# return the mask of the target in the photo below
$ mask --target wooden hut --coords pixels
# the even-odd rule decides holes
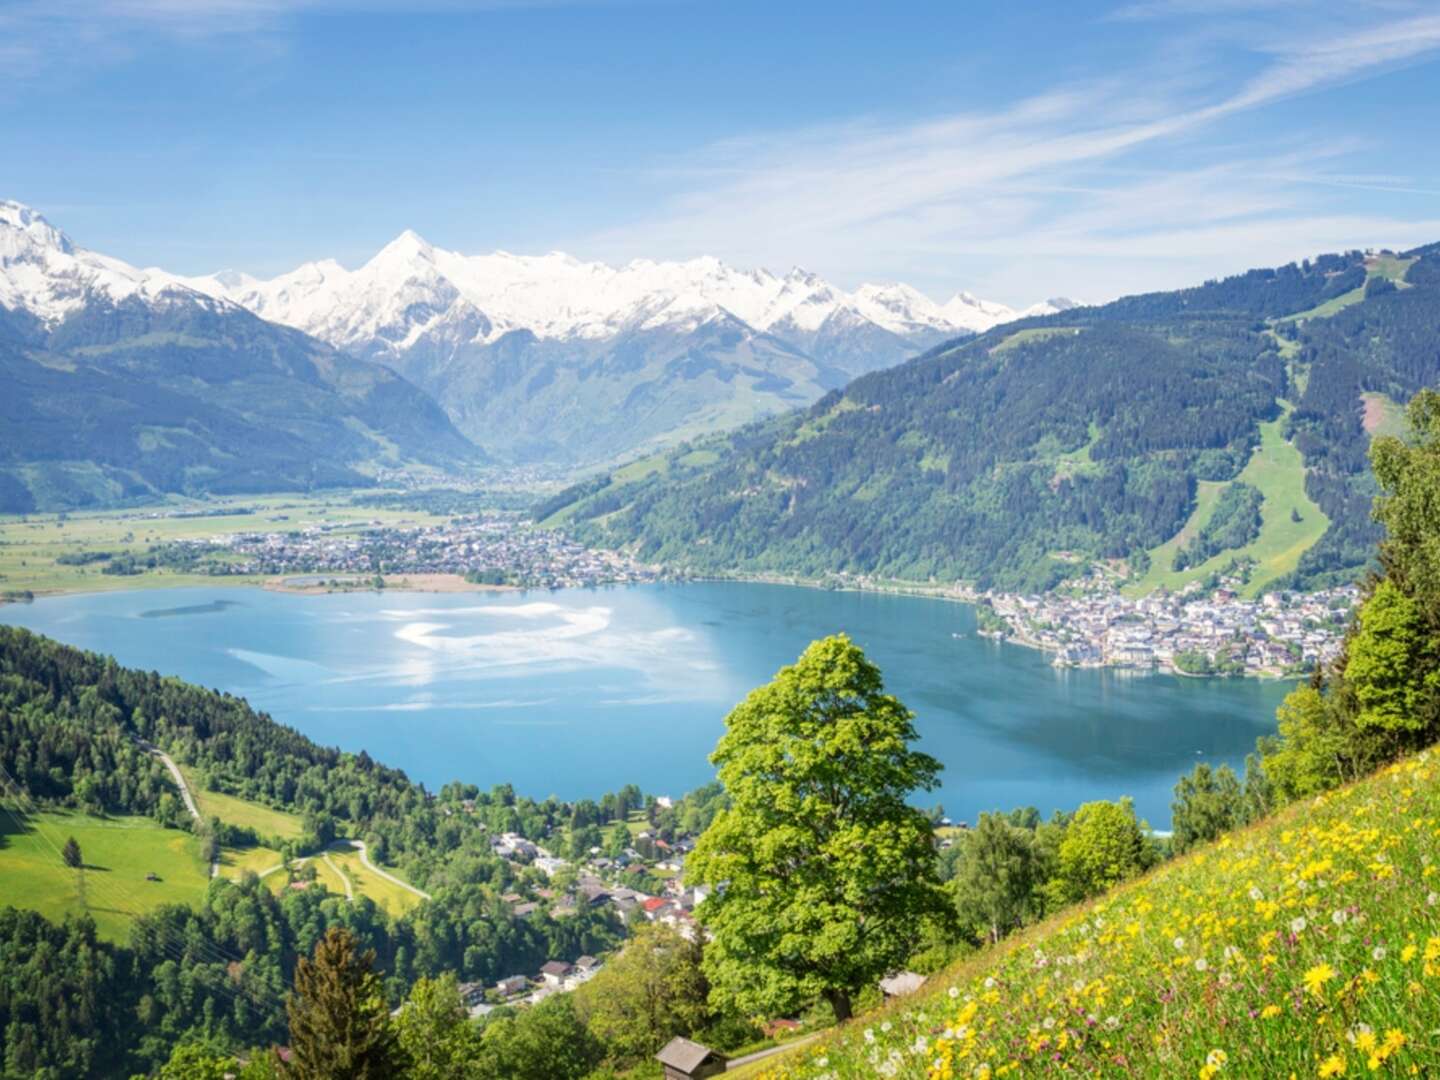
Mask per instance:
[[[727,1060],[725,1056],[699,1043],[676,1036],[658,1053],[657,1058],[663,1066],[664,1080],[699,1080],[720,1075],[726,1070]]]

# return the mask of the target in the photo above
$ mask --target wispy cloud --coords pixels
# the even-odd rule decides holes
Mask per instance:
[[[724,141],[655,171],[648,182],[675,191],[652,216],[598,234],[594,245],[609,256],[707,251],[739,260],[780,263],[799,257],[838,276],[884,274],[932,283],[941,275],[1018,301],[1035,299],[1035,289],[1068,286],[1092,299],[1141,287],[1166,285],[1143,260],[1164,261],[1162,272],[1183,281],[1218,253],[1239,261],[1291,257],[1338,245],[1403,242],[1440,233],[1440,211],[1423,219],[1380,213],[1356,214],[1327,203],[1327,188],[1426,194],[1430,185],[1402,176],[1355,180],[1347,161],[1365,148],[1363,139],[1334,133],[1297,133],[1291,146],[1204,146],[1224,120],[1433,57],[1440,48],[1440,16],[1408,8],[1398,14],[1323,20],[1309,37],[1294,33],[1248,36],[1243,53],[1230,41],[1229,84],[1217,79],[1158,82],[1152,69],[1123,72],[1101,82],[1064,86],[985,112],[961,112],[910,123],[870,119]],[[1077,263],[1101,264],[1110,257],[1133,260],[1128,268],[1102,266],[1075,282]],[[1227,4],[1236,12],[1279,5]]]
[[[412,16],[587,6],[602,0],[8,0],[0,10],[0,62],[13,94],[18,86],[72,65],[76,54],[86,57],[85,69],[123,63],[150,46],[220,41],[240,37],[265,39],[269,48],[276,50],[296,18],[309,15],[388,14]],[[603,0],[614,4],[626,0]]]

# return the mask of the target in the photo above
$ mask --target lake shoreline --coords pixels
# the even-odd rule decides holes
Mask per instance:
[[[948,766],[932,799],[965,821],[997,806],[1036,804],[1043,812],[1130,793],[1156,827],[1164,827],[1175,778],[1201,757],[1238,766],[1259,735],[1269,733],[1284,686],[1253,680],[1134,679],[1125,672],[1056,670],[1032,651],[996,648],[976,635],[973,610],[863,596],[856,590],[781,588],[744,582],[659,582],[642,588],[389,596],[370,590],[313,602],[296,593],[211,587],[90,594],[0,610],[0,619],[144,671],[161,671],[237,697],[324,745],[386,761],[434,789],[454,779],[570,798],[598,798],[624,781],[664,795],[691,790],[714,779],[708,760],[731,709],[817,638],[844,631],[884,670],[886,688],[915,711],[924,749]]]
[[[526,586],[474,583],[457,574],[407,574],[385,579],[384,589],[377,589],[364,575],[315,573],[262,577],[210,578],[203,582],[190,581],[164,582],[161,575],[138,575],[133,586],[117,583],[116,588],[90,589],[61,589],[34,593],[30,600],[0,600],[0,606],[52,597],[109,593],[134,588],[193,587],[198,584],[256,587],[268,592],[307,596],[389,592],[399,594],[431,594],[476,593],[509,594],[528,591]],[[861,593],[945,601],[978,608],[989,602],[989,595],[965,584],[941,585],[859,579],[840,581],[794,575],[732,573],[691,575],[671,579],[670,583],[734,583],[782,586],[828,593]],[[1246,672],[1239,674],[1185,672],[1172,664],[1160,662],[1145,668],[1131,664],[1055,664],[1056,668],[1123,671],[1139,675],[1160,674],[1200,680],[1253,679],[1261,681],[1295,681],[1308,676],[1274,671]],[[1062,651],[1017,633],[977,632],[979,637],[1056,656]]]

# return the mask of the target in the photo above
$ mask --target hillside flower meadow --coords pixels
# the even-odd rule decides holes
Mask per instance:
[[[1254,827],[1243,829],[931,978],[931,990],[872,1016],[860,1018],[760,1075],[770,1080],[841,1080],[879,1076],[949,1080],[1052,1075],[1160,1077],[1345,1077],[1440,1076],[1440,755],[1434,748],[1353,785],[1301,803]]]

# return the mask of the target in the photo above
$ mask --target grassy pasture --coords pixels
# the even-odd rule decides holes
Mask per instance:
[[[420,897],[371,872],[361,864],[358,850],[343,851],[332,849],[327,854],[331,862],[348,876],[357,897],[366,896],[392,915],[400,915],[419,905],[423,901]],[[343,896],[343,887],[340,891]]]
[[[200,857],[198,840],[187,831],[163,828],[147,817],[100,818],[73,812],[46,811],[16,820],[6,813],[0,817],[0,902],[41,912],[53,920],[80,913],[75,872],[64,866],[57,850],[73,835],[84,858],[87,908],[103,937],[115,941],[126,941],[133,918],[166,903],[199,904],[208,885],[207,870]],[[145,880],[153,872],[159,881]]]
[[[1073,906],[932,976],[918,993],[857,1017],[814,1042],[727,1075],[772,1080],[867,1080],[878,1075],[911,1078],[1097,1076],[1154,1078],[1432,1076],[1440,1054],[1440,927],[1436,858],[1440,850],[1440,751],[1433,749],[1343,789],[1295,804],[1274,817],[1228,835],[1088,903]]]
[[[144,554],[154,544],[241,532],[294,530],[315,524],[362,526],[377,521],[389,524],[434,524],[447,519],[413,510],[393,510],[351,506],[342,494],[322,496],[279,494],[249,498],[229,497],[200,502],[178,501],[161,506],[64,514],[0,515],[0,591],[21,590],[44,593],[186,586],[255,584],[258,577],[214,577],[161,570],[132,576],[102,574],[101,563],[79,566],[57,564],[56,557],[94,552]],[[207,512],[207,516],[181,518],[152,516],[177,510]],[[227,514],[217,511],[247,507],[251,513]]]
[[[217,817],[224,822],[235,826],[252,828],[263,837],[284,841],[300,838],[304,825],[299,815],[282,811],[226,794],[201,788],[190,770],[182,766],[182,772],[204,818]]]

